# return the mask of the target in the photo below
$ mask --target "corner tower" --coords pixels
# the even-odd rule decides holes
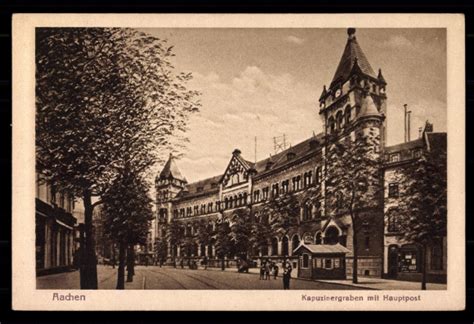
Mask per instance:
[[[164,236],[160,232],[163,227],[162,225],[170,222],[172,215],[172,200],[184,188],[187,183],[187,181],[178,168],[175,157],[170,153],[168,160],[160,173],[155,179],[157,214],[156,237],[160,238]]]
[[[325,134],[332,134],[345,133],[353,129],[362,117],[367,117],[368,112],[372,117],[378,118],[381,122],[380,131],[380,140],[381,150],[385,146],[386,138],[386,123],[385,119],[386,111],[386,88],[387,84],[380,69],[375,73],[368,60],[357,41],[355,28],[348,28],[347,32],[348,36],[347,42],[341,58],[333,78],[328,88],[324,87],[319,100],[319,113],[324,123],[325,129]]]

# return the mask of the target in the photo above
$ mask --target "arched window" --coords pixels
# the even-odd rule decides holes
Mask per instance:
[[[325,233],[324,244],[331,244],[333,245],[338,243],[339,241],[339,233],[338,229],[334,226],[330,226],[326,229]]]
[[[274,239],[273,237],[271,241],[271,245],[272,255],[274,256],[278,255],[278,240],[275,236]]]
[[[238,199],[238,206],[242,206],[243,204],[243,195],[241,194],[239,194]]]
[[[336,129],[336,126],[334,118],[331,116],[328,121],[328,124],[330,133],[334,133]]]
[[[225,209],[229,208],[229,201],[227,197],[226,196],[224,203],[225,201],[224,206],[225,204]]]
[[[230,197],[229,202],[229,208],[233,208],[234,200],[234,198],[232,197]]]
[[[315,244],[322,244],[322,236],[321,232],[318,232],[315,237]]]
[[[310,202],[308,201],[303,204],[303,221],[306,221],[311,219],[311,210],[312,206]]]
[[[348,104],[348,106],[346,106],[344,113],[344,122],[345,126],[348,126],[350,122],[351,118],[351,108]]]
[[[281,251],[283,256],[288,256],[289,254],[289,241],[287,236],[284,236],[282,240],[282,251]]]
[[[292,251],[293,251],[299,246],[300,240],[299,236],[296,233],[292,238]]]
[[[341,111],[338,111],[336,115],[336,128],[338,131],[342,129],[343,125],[343,115]]]
[[[201,256],[205,256],[206,252],[206,246],[203,244],[201,244],[200,247],[200,254]]]

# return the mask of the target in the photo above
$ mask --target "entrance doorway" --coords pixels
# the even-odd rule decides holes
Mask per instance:
[[[389,278],[393,278],[394,280],[397,276],[398,270],[398,258],[399,250],[397,245],[391,245],[390,247],[389,245],[388,258],[388,274]]]

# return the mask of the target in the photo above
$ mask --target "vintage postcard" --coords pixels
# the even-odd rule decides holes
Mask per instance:
[[[13,19],[13,308],[18,310],[462,310],[465,306],[464,134],[465,98],[464,16],[453,14],[369,14],[352,15],[294,14],[158,14],[18,14]]]

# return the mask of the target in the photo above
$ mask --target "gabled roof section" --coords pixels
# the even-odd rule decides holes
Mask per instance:
[[[355,34],[355,28],[348,28],[348,39],[343,53],[330,86],[331,88],[337,83],[346,81],[349,77],[354,65],[357,64],[361,72],[372,77],[376,78],[377,76],[371,66],[362,50],[357,41]]]
[[[160,179],[168,179],[172,178],[186,182],[185,178],[181,173],[176,163],[175,158],[171,153],[170,154],[169,158],[159,176]]]
[[[311,253],[318,254],[325,254],[342,253],[347,254],[345,253],[350,253],[351,251],[339,243],[333,245],[321,244],[307,244],[301,243],[294,251],[294,253],[303,248],[305,248],[311,252]]]

